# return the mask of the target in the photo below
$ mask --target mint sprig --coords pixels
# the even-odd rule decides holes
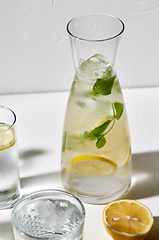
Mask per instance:
[[[99,126],[95,128],[90,132],[89,131],[89,136],[91,137],[95,136],[93,137],[99,137],[101,133],[105,131],[108,126],[111,122],[111,120],[108,120]]]
[[[106,137],[105,137],[108,132],[110,132],[114,125],[116,120],[119,120],[122,115],[124,107],[125,106],[121,103],[117,102],[113,103],[112,102],[113,114],[114,114],[112,118],[111,116],[110,119],[106,121],[102,124],[100,126],[96,127],[92,130],[88,132],[85,132],[82,137],[85,141],[86,139],[90,140],[96,140],[96,147],[99,149],[105,146],[106,142]],[[111,123],[112,123],[111,127],[107,130],[107,129],[110,124]]]

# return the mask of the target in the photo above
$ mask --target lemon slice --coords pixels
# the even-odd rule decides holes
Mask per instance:
[[[14,131],[11,127],[10,129],[9,126],[1,124],[0,125],[0,150],[3,150],[8,148],[14,145],[15,141]]]
[[[134,200],[128,200],[125,199],[121,200],[114,201],[108,204],[103,211],[103,221],[106,229],[109,235],[115,240],[142,240],[146,238],[150,231],[153,225],[154,221],[153,216],[151,212],[148,207],[138,201]]]
[[[104,175],[111,174],[116,170],[117,166],[117,164],[110,160],[106,158],[100,156],[88,155],[81,155],[83,156],[79,156],[73,159],[71,165],[75,172],[79,174],[88,175]]]

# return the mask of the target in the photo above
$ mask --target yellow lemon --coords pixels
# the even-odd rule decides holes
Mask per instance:
[[[150,231],[153,225],[154,221],[153,216],[151,212],[148,208],[148,207],[138,201],[134,200],[119,200],[111,202],[104,208],[103,212],[103,221],[106,229],[108,233],[113,239],[118,240],[142,240],[146,238]]]
[[[8,148],[14,145],[15,141],[14,131],[11,127],[10,129],[9,126],[1,124],[0,125],[0,151]]]
[[[88,175],[104,175],[113,173],[116,169],[117,168],[117,164],[110,160],[106,158],[100,156],[88,155],[81,155],[83,156],[79,156],[73,159],[71,165],[74,171],[79,174]]]

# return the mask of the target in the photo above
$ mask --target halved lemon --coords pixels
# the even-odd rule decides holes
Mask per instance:
[[[0,124],[0,151],[8,148],[14,145],[15,141],[15,138],[14,131],[11,127],[10,129],[9,126],[2,124]]]
[[[113,239],[118,240],[142,240],[146,238],[150,231],[153,225],[154,221],[153,216],[151,212],[148,207],[138,201],[134,200],[118,200],[116,201],[111,202],[104,208],[103,213],[103,221],[106,229],[108,233]]]
[[[110,160],[106,158],[100,156],[90,155],[81,155],[83,156],[79,156],[73,159],[71,165],[74,171],[79,174],[88,175],[104,175],[111,174],[116,170],[117,166],[117,164]]]

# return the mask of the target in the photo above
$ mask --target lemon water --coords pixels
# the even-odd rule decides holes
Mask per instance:
[[[20,186],[19,179],[19,174],[17,165],[18,157],[17,145],[15,137],[14,130],[7,125],[3,124],[0,124],[0,209],[6,208],[9,207],[14,204],[17,200],[19,196],[19,184]]]
[[[129,187],[131,179],[131,149],[129,129],[126,110],[124,101],[119,81],[117,76],[107,59],[102,54],[96,54],[85,61],[81,59],[80,66],[77,70],[72,85],[66,110],[63,132],[62,151],[61,155],[62,163],[62,179],[64,187],[68,190],[80,197],[83,201],[91,203],[104,203],[115,199],[122,195],[127,189]]]
[[[82,216],[80,210],[74,204],[67,200],[59,199],[51,199],[43,199],[31,201],[31,202],[23,206],[18,212],[15,219],[16,224],[14,229],[15,239],[17,240],[41,239],[39,238],[45,239],[74,240],[72,239],[78,240],[82,240],[82,230],[84,229],[78,227],[82,220]],[[16,229],[18,229],[22,234],[20,235]]]

